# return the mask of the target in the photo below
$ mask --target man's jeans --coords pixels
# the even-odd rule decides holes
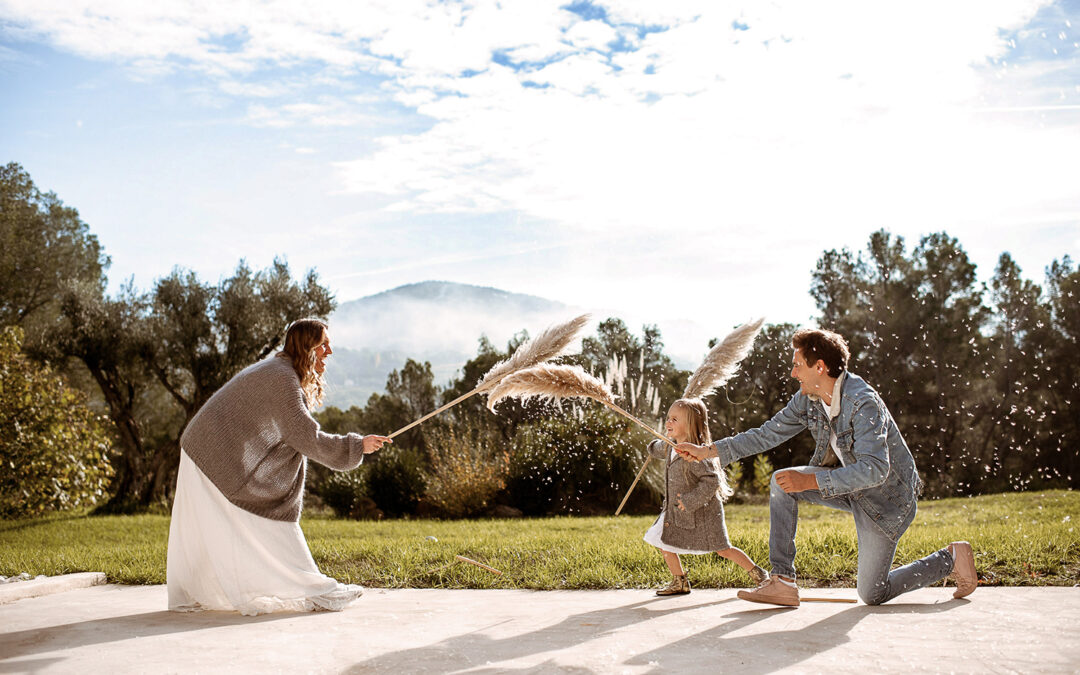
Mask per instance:
[[[858,558],[857,589],[859,597],[869,606],[886,602],[905,592],[931,585],[943,579],[953,571],[954,559],[946,548],[890,572],[897,545],[882,533],[863,510],[854,505],[849,495],[824,499],[817,489],[788,494],[777,485],[775,472],[771,481],[770,502],[770,558],[772,574],[795,578],[794,560],[796,553],[795,541],[799,502],[816,504],[849,512],[854,516],[858,541]],[[829,470],[821,467],[793,467],[802,472],[818,472]]]

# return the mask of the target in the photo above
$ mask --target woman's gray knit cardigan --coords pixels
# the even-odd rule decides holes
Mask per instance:
[[[298,522],[301,512],[307,457],[337,471],[356,468],[363,461],[362,436],[354,433],[341,436],[324,433],[307,408],[298,376],[288,358],[275,356],[252,365],[235,376],[211,397],[190,422],[181,438],[181,448],[229,501],[243,510],[273,520]]]

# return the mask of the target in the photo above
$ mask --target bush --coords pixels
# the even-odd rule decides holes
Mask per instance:
[[[741,461],[736,461],[724,468],[727,473],[727,481],[733,492],[737,495],[742,487],[743,475],[743,467]]]
[[[431,458],[431,469],[428,475],[425,499],[439,514],[454,518],[470,517],[482,514],[491,506],[495,495],[505,487],[509,466],[509,454],[505,451],[498,451],[489,434],[467,422],[460,426],[446,427],[432,427],[427,433],[427,445]]]
[[[384,516],[399,516],[415,513],[426,488],[424,463],[418,450],[388,445],[377,453],[366,455],[362,465],[353,470],[337,472],[315,464],[309,465],[307,488],[338,516],[356,519],[378,519]]]
[[[32,363],[21,354],[22,331],[14,326],[0,330],[0,467],[0,518],[34,516],[50,511],[88,507],[107,498],[106,490],[113,471],[108,459],[110,440],[103,420],[85,407],[85,394],[69,387],[46,367]]]
[[[312,486],[312,490],[338,517],[356,519],[380,519],[383,515],[373,500],[367,496],[367,487],[365,477],[365,468],[363,465],[351,471],[333,472]]]
[[[511,446],[507,489],[512,505],[531,515],[582,513],[588,515],[613,513],[647,456],[645,447],[649,440],[648,435],[629,422],[605,410],[589,406],[588,410],[577,409],[577,415],[553,417],[519,426]],[[655,466],[663,463],[652,462],[653,470],[646,473],[627,505],[659,511],[663,487],[661,466],[658,480]]]
[[[424,469],[424,461],[419,450],[389,445],[377,453],[368,456],[359,470],[365,472],[363,484],[366,488],[367,496],[374,500],[378,508],[390,516],[398,516],[415,513],[426,488],[426,479]]]
[[[755,456],[753,467],[754,471],[753,484],[756,492],[766,495],[770,493],[771,478],[774,471],[774,467],[766,454],[759,454]]]

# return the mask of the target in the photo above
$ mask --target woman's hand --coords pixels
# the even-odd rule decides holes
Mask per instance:
[[[676,504],[677,508],[681,511],[686,511],[686,510],[681,498],[682,497],[681,493],[677,493],[676,500]]]
[[[717,452],[715,446],[711,445],[698,445],[691,443],[680,443],[676,445],[675,450],[679,455],[685,459],[695,461],[717,457]]]
[[[370,454],[380,450],[384,443],[394,443],[389,437],[373,435],[368,435],[363,437],[362,448],[363,446],[363,454]]]

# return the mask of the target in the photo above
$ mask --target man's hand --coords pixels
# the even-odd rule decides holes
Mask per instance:
[[[716,448],[712,445],[698,445],[690,443],[679,443],[675,448],[676,452],[685,459],[697,461],[705,459],[712,458],[717,456]]]
[[[363,454],[370,454],[380,450],[384,443],[394,443],[389,437],[373,435],[368,435],[363,437],[362,447],[363,449]]]
[[[776,481],[779,487],[787,493],[795,493],[810,490],[818,490],[819,487],[815,473],[806,473],[791,469],[776,472]]]

